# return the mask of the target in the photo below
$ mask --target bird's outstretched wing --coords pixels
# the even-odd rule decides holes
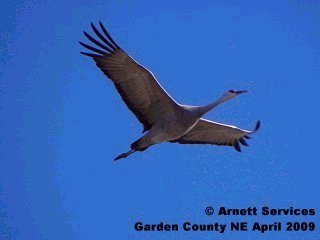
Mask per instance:
[[[175,142],[183,144],[205,144],[222,145],[233,146],[237,151],[242,152],[240,147],[239,142],[245,146],[249,146],[245,140],[251,138],[247,135],[254,133],[259,129],[260,125],[260,121],[258,121],[254,130],[252,131],[243,130],[231,125],[226,125],[204,119],[200,119],[193,129],[185,135],[178,139],[172,141],[170,142]]]
[[[99,31],[92,23],[91,26],[99,41],[84,31],[84,35],[97,46],[93,47],[81,42],[80,43],[82,46],[92,51],[91,53],[85,52],[81,52],[82,54],[93,58],[96,64],[113,83],[127,106],[144,126],[144,131],[149,130],[155,123],[159,117],[172,112],[172,108],[177,107],[177,104],[165,90],[161,86],[150,71],[140,65],[116,44],[100,21],[99,23],[101,30]]]

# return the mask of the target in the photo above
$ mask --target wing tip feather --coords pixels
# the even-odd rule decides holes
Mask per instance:
[[[238,141],[237,141],[233,144],[233,148],[234,147],[236,151],[241,152],[241,149]]]
[[[110,41],[114,46],[116,49],[121,49],[119,46],[113,39],[104,26],[100,20],[99,22],[100,28],[101,28],[103,32]]]
[[[103,56],[91,53],[84,52],[80,52],[80,54],[90,57],[95,58],[102,58]]]
[[[240,138],[239,141],[243,146],[249,146],[249,144],[243,139],[245,138]]]
[[[83,42],[79,41],[79,44],[88,49],[96,53],[103,55],[107,55],[117,50],[117,49],[121,49],[117,44],[112,38],[100,20],[99,24],[103,33],[104,33],[107,38],[107,39],[103,37],[103,36],[100,32],[95,26],[92,21],[90,24],[95,33],[106,45],[103,44],[95,39],[89,34],[85,31],[82,31],[86,38],[87,38],[92,42],[99,47],[105,51],[103,51],[97,48],[95,48]],[[85,53],[81,52],[81,54],[92,57],[102,57],[102,56],[92,53]]]
[[[261,123],[259,119],[256,124],[255,128],[253,132],[255,132],[259,130],[261,125]]]

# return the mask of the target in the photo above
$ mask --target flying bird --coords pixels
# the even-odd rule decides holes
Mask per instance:
[[[81,52],[81,54],[91,57],[106,76],[112,81],[124,102],[142,124],[144,135],[136,141],[131,144],[131,149],[127,152],[121,154],[114,159],[115,160],[127,157],[137,151],[143,151],[155,144],[166,142],[185,144],[206,144],[232,146],[238,151],[241,152],[240,144],[248,146],[245,139],[249,139],[251,134],[257,131],[260,126],[260,121],[257,122],[254,131],[244,130],[237,127],[207,120],[202,117],[207,113],[220,104],[247,92],[243,90],[238,91],[234,90],[228,90],[216,101],[207,105],[201,106],[190,106],[177,103],[164,89],[156,79],[153,73],[138,63],[117,44],[111,37],[101,22],[99,22],[100,30],[91,22],[91,27],[96,36],[95,38],[84,31],[85,37],[95,45],[94,47],[82,42],[78,42],[84,47],[92,52]]]

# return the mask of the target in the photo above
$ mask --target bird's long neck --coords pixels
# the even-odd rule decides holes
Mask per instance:
[[[221,104],[221,103],[226,101],[227,100],[222,97],[221,98],[214,102],[207,105],[202,106],[198,107],[196,107],[195,112],[201,117],[206,114],[206,113],[210,111],[218,105]]]

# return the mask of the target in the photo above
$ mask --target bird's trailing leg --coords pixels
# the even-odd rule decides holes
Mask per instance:
[[[114,159],[115,161],[120,159],[125,158],[134,153],[137,151],[139,151],[141,152],[145,150],[153,144],[150,144],[146,139],[144,135],[143,137],[139,139],[133,143],[131,145],[131,150],[125,153],[121,154]]]
[[[120,159],[125,158],[134,153],[135,152],[137,151],[133,149],[131,149],[131,150],[125,153],[123,153],[117,156],[114,160],[115,161],[119,160]]]

